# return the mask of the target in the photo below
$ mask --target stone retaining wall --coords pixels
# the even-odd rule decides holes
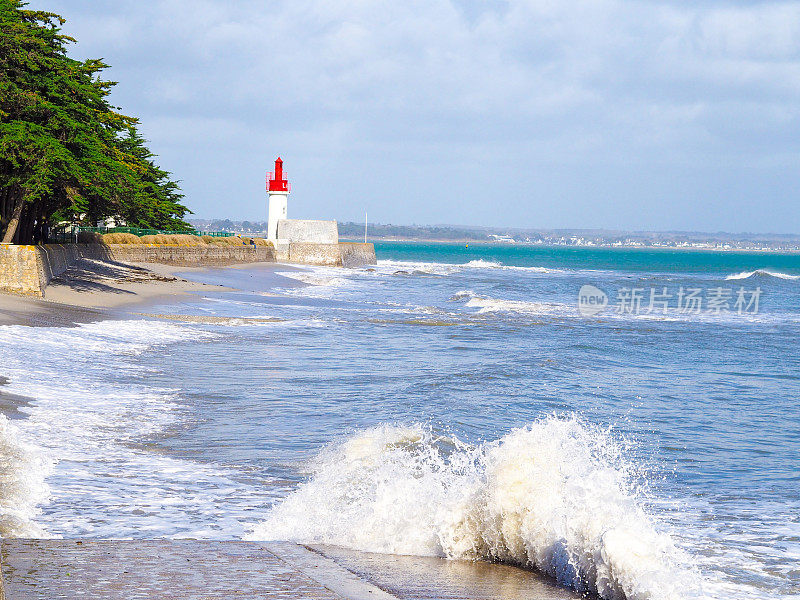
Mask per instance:
[[[0,245],[0,292],[43,297],[46,287],[53,278],[59,275],[81,258],[127,262],[156,263],[180,266],[220,266],[259,262],[276,262],[275,249],[269,246],[198,246],[192,247],[141,245],[66,244],[34,245]]]
[[[313,265],[327,265],[336,266],[341,264],[340,259],[340,252],[338,243],[327,244],[315,243],[296,242],[288,244],[288,256],[284,259],[290,263],[297,263]]]
[[[29,295],[41,295],[41,287],[38,268],[38,256],[34,246],[24,246],[0,245],[0,291]]]
[[[0,291],[24,295],[43,296],[43,291],[51,279],[62,273],[72,264],[81,258],[110,260],[108,247],[97,244],[73,244],[40,246],[24,245],[0,245]]]
[[[354,267],[358,266],[376,264],[376,258],[373,244],[353,243],[343,243],[327,244],[298,242],[288,244],[288,251],[279,254],[279,259],[286,262],[303,264]]]
[[[157,263],[178,266],[221,266],[259,262],[276,262],[275,249],[271,246],[190,246],[178,246],[117,244],[107,246],[114,260],[122,262]]]
[[[293,263],[352,267],[377,263],[373,244],[351,243],[292,243],[281,247],[278,256],[272,246],[176,246],[154,245],[53,244],[36,246],[10,245],[0,245],[0,292],[37,296],[44,296],[44,290],[51,280],[59,275],[81,258],[141,263],[157,263],[178,266],[221,266],[260,262],[275,262],[279,260]]]

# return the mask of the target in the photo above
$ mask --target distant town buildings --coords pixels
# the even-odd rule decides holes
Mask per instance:
[[[460,241],[549,246],[604,247],[657,248],[712,250],[783,251],[800,251],[800,235],[703,233],[697,232],[621,232],[574,230],[502,230],[498,228],[476,228],[440,225],[428,226],[376,224],[370,224],[370,239],[375,240]],[[200,229],[225,231],[248,236],[266,235],[267,222],[193,219],[191,223]],[[355,239],[363,238],[364,223],[339,223],[339,234],[342,238]]]

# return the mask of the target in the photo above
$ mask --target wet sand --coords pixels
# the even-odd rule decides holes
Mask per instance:
[[[9,380],[7,378],[0,376],[0,415],[5,415],[9,420],[22,419],[26,417],[25,413],[21,412],[20,408],[30,405],[33,399],[3,391],[3,386],[7,384]]]
[[[273,295],[270,291],[277,287],[284,288],[302,287],[308,285],[304,282],[280,275],[282,272],[305,271],[302,267],[278,263],[246,263],[248,264],[234,265],[225,267],[195,268],[178,267],[170,274],[195,282],[200,282],[208,284],[224,285],[243,290],[258,292],[264,295]]]
[[[172,275],[179,268],[157,264],[131,264],[83,259],[52,281],[45,290],[45,300],[78,307],[91,308],[114,308],[134,304],[140,304],[172,296],[184,296],[193,292],[231,289],[199,282],[192,282]]]
[[[109,316],[101,310],[78,307],[44,300],[37,298],[0,294],[0,326],[9,325],[39,326],[48,327],[70,327],[80,323],[84,323],[101,320]]]

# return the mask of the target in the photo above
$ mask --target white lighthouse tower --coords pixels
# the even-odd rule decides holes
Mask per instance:
[[[274,172],[268,174],[267,188],[268,196],[268,226],[267,239],[277,243],[277,237],[278,221],[287,219],[287,211],[288,199],[290,188],[288,181],[284,176],[282,159],[278,157],[275,162],[275,168]]]

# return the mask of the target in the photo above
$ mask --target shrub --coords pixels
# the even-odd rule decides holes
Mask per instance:
[[[172,234],[163,236],[169,239],[166,243],[181,246],[202,246],[206,243],[199,236],[187,234]]]
[[[103,243],[103,238],[100,234],[92,232],[78,232],[78,243]]]
[[[155,235],[146,235],[139,238],[140,243],[158,245],[185,246],[200,246],[205,244],[204,240],[198,236],[186,234],[157,234]]]
[[[212,245],[221,246],[239,246],[243,245],[243,239],[237,236],[232,236],[230,237],[216,237],[212,238],[208,243]]]
[[[126,233],[108,233],[101,236],[105,244],[138,244],[142,243],[140,238],[134,234]]]

